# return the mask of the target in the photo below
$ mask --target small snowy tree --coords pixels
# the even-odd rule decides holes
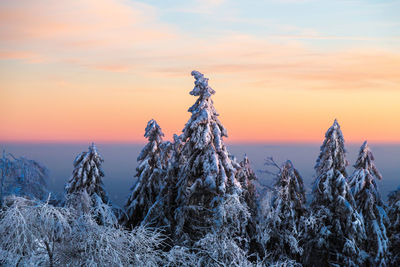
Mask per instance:
[[[24,157],[17,158],[11,154],[7,154],[3,150],[3,155],[0,159],[1,182],[0,195],[0,206],[4,196],[11,195],[21,196],[43,200],[44,200],[48,197],[49,193],[47,188],[48,172],[47,168],[38,162]]]
[[[353,173],[349,178],[349,184],[356,202],[357,208],[359,212],[363,217],[367,237],[364,243],[364,249],[369,255],[369,266],[386,266],[388,257],[388,240],[386,230],[388,223],[388,218],[386,214],[385,207],[380,196],[375,179],[381,180],[382,176],[377,169],[374,162],[374,157],[366,141],[365,141],[361,147],[356,163],[354,166],[355,169]]]
[[[391,258],[389,262],[390,266],[400,266],[400,185],[395,191],[391,192],[388,196],[388,202],[389,206],[388,213],[390,220],[390,225],[388,228],[390,244],[390,248]]]
[[[132,187],[130,196],[125,204],[127,216],[125,224],[132,228],[140,224],[146,216],[149,210],[156,200],[164,183],[166,164],[168,161],[168,156],[164,157],[163,149],[168,150],[169,146],[165,143],[164,148],[162,138],[164,135],[156,121],[152,119],[148,123],[145,129],[145,136],[149,141],[142,150],[138,158],[138,164],[136,176],[137,178],[136,184]],[[168,155],[168,152],[164,153]]]
[[[175,230],[176,238],[182,241],[198,240],[211,230],[213,225],[221,222],[215,218],[216,213],[220,212],[219,208],[226,193],[233,194],[241,192],[241,186],[235,177],[237,170],[234,166],[223,141],[223,137],[227,137],[227,131],[218,119],[218,115],[214,107],[211,97],[215,92],[208,84],[208,80],[199,71],[192,71],[192,75],[195,79],[195,88],[189,93],[199,98],[189,110],[192,114],[190,120],[186,123],[181,138],[184,144],[180,155],[176,202],[175,219],[177,222],[177,226]]]
[[[348,163],[345,157],[344,139],[338,122],[335,120],[333,125],[329,128],[325,135],[325,139],[321,148],[320,154],[315,165],[316,177],[313,188],[313,199],[311,205],[313,213],[317,220],[317,227],[308,233],[307,240],[307,253],[304,259],[306,264],[317,266],[332,266],[336,265],[357,266],[363,263],[365,255],[359,248],[365,236],[363,220],[357,211],[354,199],[346,180],[346,167]]]
[[[288,259],[300,261],[304,250],[300,244],[303,232],[302,221],[306,213],[305,202],[305,192],[302,178],[299,173],[294,167],[291,161],[287,160],[281,167],[277,166],[279,169],[274,187],[274,195],[271,201],[270,210],[262,219],[260,227],[262,229],[261,240],[264,246],[268,257],[272,260],[284,260]],[[267,238],[264,237],[267,233]]]
[[[95,209],[97,214],[99,223],[103,223],[103,218],[101,216],[102,203],[110,204],[102,179],[104,175],[101,165],[104,161],[102,156],[98,152],[94,143],[89,146],[89,150],[81,153],[77,156],[74,162],[74,169],[71,177],[65,188],[67,195],[67,205],[73,206],[77,210],[84,213],[91,211],[93,211],[92,207],[99,207]]]

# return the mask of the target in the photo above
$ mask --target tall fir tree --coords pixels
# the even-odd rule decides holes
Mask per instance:
[[[349,178],[349,184],[356,202],[358,212],[362,215],[367,235],[363,247],[365,251],[369,256],[365,264],[368,266],[386,266],[388,262],[388,243],[387,232],[388,218],[385,210],[385,206],[381,198],[375,179],[381,180],[382,176],[376,167],[374,161],[374,157],[366,141],[361,146],[357,160],[354,166],[355,169],[353,173]]]
[[[388,195],[388,205],[389,203],[388,212],[390,223],[388,229],[388,233],[390,244],[390,266],[400,266],[400,186]]]
[[[359,266],[363,261],[365,254],[359,249],[365,236],[365,231],[362,218],[356,210],[356,204],[352,195],[346,179],[346,169],[348,162],[345,158],[344,138],[337,120],[335,120],[333,124],[328,130],[325,135],[325,139],[321,147],[319,156],[315,165],[316,175],[312,191],[313,197],[311,204],[312,211],[317,220],[316,227],[309,231],[307,238],[307,253],[304,259],[306,265],[317,266]]]
[[[306,214],[306,200],[303,180],[298,170],[294,168],[292,163],[289,159],[279,169],[273,191],[274,195],[271,202],[271,210],[268,215],[264,220],[265,225],[261,226],[267,230],[269,238],[264,245],[266,250],[270,252],[268,258],[273,261],[282,260],[294,260],[300,263],[303,252],[301,241],[303,228],[302,226],[303,218]]]
[[[135,185],[131,189],[131,193],[125,205],[126,211],[126,216],[125,225],[132,228],[140,224],[146,216],[149,210],[156,200],[164,183],[166,164],[167,160],[163,156],[163,141],[162,139],[164,135],[160,127],[155,120],[151,119],[146,126],[144,135],[148,140],[148,142],[142,150],[137,159],[138,163],[138,167],[136,169],[136,174],[137,180]]]
[[[226,194],[233,194],[241,192],[241,186],[235,176],[238,170],[234,166],[223,141],[223,137],[227,137],[227,131],[218,119],[218,114],[214,107],[211,97],[215,92],[208,84],[208,80],[199,71],[192,71],[192,75],[195,79],[195,88],[189,93],[199,98],[189,110],[192,114],[191,118],[185,125],[181,138],[184,144],[180,153],[176,203],[175,218],[177,223],[175,231],[175,238],[181,242],[185,240],[191,241],[195,241],[201,238],[215,226],[223,224],[224,212],[221,208]]]

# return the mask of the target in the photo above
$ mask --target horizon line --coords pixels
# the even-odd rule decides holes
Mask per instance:
[[[143,145],[147,143],[146,139],[142,140],[100,140],[96,141],[90,140],[0,140],[0,145],[11,144],[35,144],[39,145],[41,144],[45,145],[54,144],[70,145],[77,144],[91,144],[93,141],[95,144],[108,145],[128,144],[137,145]],[[237,145],[254,145],[259,144],[276,145],[299,144],[314,144],[314,145],[323,143],[323,139],[319,140],[254,140],[224,140],[224,144],[228,145],[232,144]],[[361,139],[359,140],[355,140],[345,141],[346,144],[361,144],[365,141],[368,141],[369,144],[390,145],[400,145],[400,140],[396,141],[376,140]],[[165,141],[172,141],[167,139],[162,140]]]

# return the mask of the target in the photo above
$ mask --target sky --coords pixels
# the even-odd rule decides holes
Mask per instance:
[[[199,70],[210,79],[209,84],[216,92],[213,99],[221,121],[228,130],[228,142],[321,142],[324,133],[337,117],[347,142],[360,142],[366,139],[378,143],[400,143],[400,1],[356,0],[315,1],[311,0],[240,0],[236,1],[212,0],[159,1],[97,0],[60,1],[56,0],[0,0],[0,142],[144,142],[144,129],[149,119],[156,119],[169,140],[175,132],[179,134],[190,117],[187,109],[197,100],[188,94],[194,86],[190,71]]]

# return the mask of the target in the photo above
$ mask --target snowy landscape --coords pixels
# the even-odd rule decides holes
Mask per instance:
[[[153,118],[145,126],[144,136],[147,141],[136,158],[123,159],[131,166],[136,166],[129,190],[124,186],[118,187],[117,198],[109,195],[106,184],[117,188],[118,178],[108,176],[103,164],[105,160],[94,143],[66,164],[72,174],[60,192],[53,186],[51,171],[35,158],[26,158],[21,150],[19,155],[4,150],[0,163],[1,182],[0,201],[0,266],[400,266],[400,172],[394,174],[392,181],[386,187],[384,172],[375,161],[374,152],[366,141],[357,148],[357,157],[349,163],[344,136],[337,119],[321,138],[322,142],[311,172],[305,179],[289,156],[278,163],[272,150],[253,161],[262,161],[262,167],[254,168],[252,158],[246,154],[246,144],[240,147],[241,155],[234,155],[225,141],[228,132],[219,119],[212,97],[216,93],[202,73],[192,70],[195,86],[190,92],[196,101],[188,110],[191,114],[180,135],[174,135],[173,140],[167,141],[160,125]],[[308,158],[312,152],[307,148],[300,151],[306,155],[298,157]],[[124,200],[115,204],[119,197]]]

